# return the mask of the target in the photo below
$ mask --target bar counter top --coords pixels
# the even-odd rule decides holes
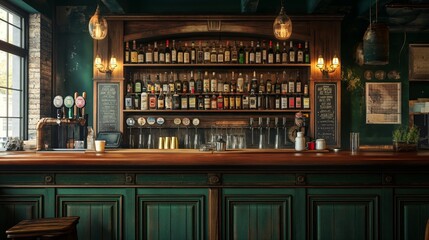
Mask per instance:
[[[270,151],[256,150],[245,150],[239,151],[229,150],[222,152],[201,152],[197,150],[142,150],[123,149],[119,150],[108,150],[102,153],[83,151],[78,152],[72,151],[32,151],[0,152],[0,169],[28,167],[37,166],[51,168],[63,167],[80,168],[137,168],[141,169],[190,168],[208,168],[212,169],[221,168],[251,168],[258,169],[267,168],[271,169],[293,167],[346,167],[387,166],[419,168],[425,166],[429,167],[429,151],[407,152],[377,151],[361,151],[357,153],[352,153],[348,151],[316,151],[296,152],[292,150],[274,150]]]

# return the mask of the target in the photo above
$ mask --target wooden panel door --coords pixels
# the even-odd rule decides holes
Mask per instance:
[[[138,224],[137,222],[138,239],[163,240],[185,239],[190,240],[197,240],[208,239],[207,223],[208,203],[208,189],[188,189],[155,188],[151,189],[137,189],[137,200]]]
[[[395,227],[396,231],[395,233],[396,239],[405,240],[424,239],[426,222],[428,221],[429,217],[429,193],[427,189],[416,194],[417,189],[409,190],[411,189],[400,192],[402,193],[395,195]]]
[[[133,234],[133,227],[123,230],[127,221],[132,227],[134,216],[124,209],[124,204],[130,208],[134,207],[132,202],[125,203],[128,198],[131,199],[133,198],[132,192],[127,192],[127,189],[102,189],[98,188],[82,189],[69,188],[67,189],[59,189],[56,197],[57,213],[58,217],[69,216],[79,216],[80,218],[77,228],[78,232],[78,238],[90,240],[95,239],[111,240],[124,239],[134,239]]]
[[[310,189],[307,197],[308,223],[308,239],[321,240],[343,239],[354,240],[368,240],[379,239],[379,226],[380,218],[379,213],[381,192],[379,193],[371,189],[337,189],[333,190],[329,189]]]
[[[236,240],[240,239],[247,240],[272,239],[292,239],[292,202],[293,190],[281,189],[224,189],[222,199],[223,225],[223,239],[232,239]]]

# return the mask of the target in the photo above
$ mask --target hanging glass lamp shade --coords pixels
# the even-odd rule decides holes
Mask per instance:
[[[104,39],[107,35],[108,29],[107,21],[104,17],[100,15],[99,5],[97,5],[97,8],[94,14],[91,18],[89,22],[89,32],[92,38],[96,40],[100,40]]]
[[[387,25],[383,23],[371,23],[367,29],[363,37],[363,47],[364,63],[368,65],[385,65],[389,63],[389,31]]]
[[[286,14],[283,6],[282,6],[279,14],[275,19],[274,23],[273,24],[273,30],[275,38],[279,40],[285,40],[289,39],[292,33],[292,22],[291,20]]]

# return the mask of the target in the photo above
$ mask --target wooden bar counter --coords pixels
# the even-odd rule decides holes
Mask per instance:
[[[195,150],[121,150],[107,150],[103,153],[62,151],[42,152],[0,152],[0,239],[4,238],[4,231],[23,219],[71,216],[79,216],[78,234],[80,239],[105,239],[107,235],[112,239],[315,239],[348,239],[351,232],[356,239],[423,239],[426,221],[429,217],[429,151],[422,151],[406,153],[363,151],[353,154],[348,151],[297,152],[289,150],[202,152]]]

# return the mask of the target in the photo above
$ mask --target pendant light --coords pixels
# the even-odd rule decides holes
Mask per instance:
[[[281,0],[281,9],[279,14],[275,19],[273,25],[273,30],[275,38],[279,40],[285,40],[289,39],[292,33],[292,23],[291,19],[287,16],[285,12],[283,0]]]
[[[100,10],[99,5],[98,3],[97,6],[96,10],[94,14],[91,18],[89,22],[88,29],[89,27],[89,32],[92,38],[96,40],[101,40],[105,38],[107,36],[108,28],[107,22],[105,18],[100,14]]]
[[[363,37],[363,47],[364,63],[367,65],[385,65],[389,63],[389,30],[386,24],[378,22],[378,0],[376,0],[376,18],[374,23],[372,23],[371,14],[371,0],[370,3],[370,23]]]

